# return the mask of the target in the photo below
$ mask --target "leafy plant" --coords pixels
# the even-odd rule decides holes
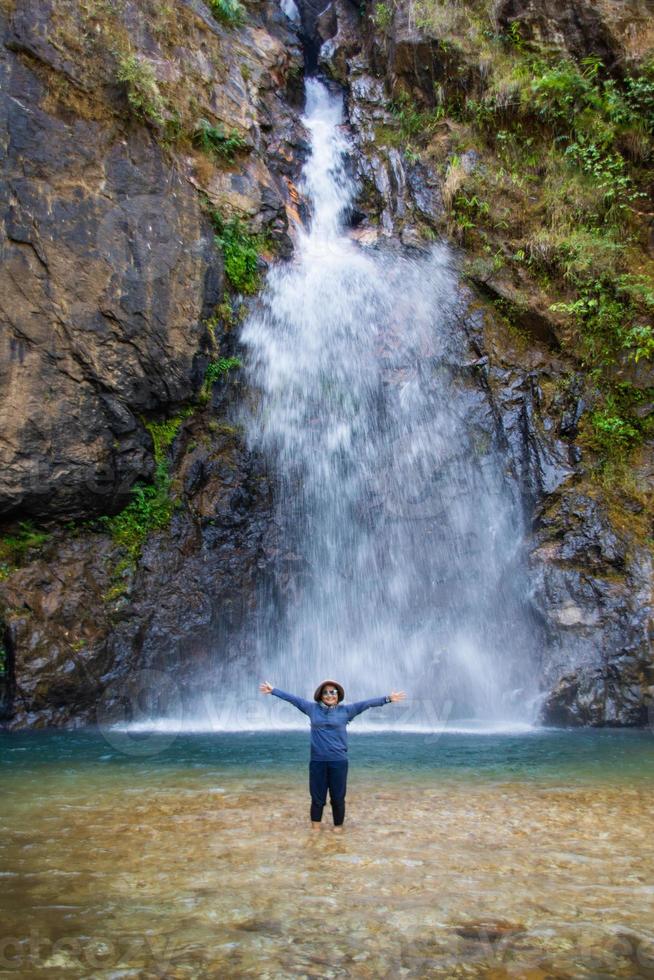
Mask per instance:
[[[654,332],[651,325],[640,323],[631,325],[626,331],[623,345],[629,352],[631,357],[636,364],[642,359],[646,359],[650,360],[654,359]]]
[[[604,205],[609,209],[612,205],[622,209],[645,195],[636,190],[631,179],[627,173],[625,162],[620,154],[603,152],[592,140],[580,134],[577,139],[566,148],[565,156],[579,166],[583,173],[591,177],[602,195]]]
[[[247,146],[246,142],[237,130],[233,129],[227,135],[222,125],[215,126],[205,119],[201,119],[192,135],[193,143],[204,151],[212,154],[224,160],[230,161],[234,159],[235,155]]]
[[[625,87],[624,100],[628,106],[632,117],[637,117],[643,120],[649,132],[654,132],[654,60],[645,66],[645,70],[641,75],[628,77],[625,81]]]
[[[256,236],[249,233],[237,217],[225,221],[218,212],[214,210],[209,213],[216,230],[215,240],[224,255],[225,272],[230,283],[237,292],[248,294],[255,293],[259,285],[259,251],[265,244],[261,236]]]
[[[490,206],[488,202],[480,199],[477,195],[471,194],[458,193],[455,197],[453,207],[453,215],[456,226],[465,236],[466,232],[477,228],[478,222],[490,213]]]
[[[188,408],[173,418],[159,422],[147,422],[146,426],[152,438],[155,467],[154,480],[152,484],[137,483],[131,490],[132,500],[119,514],[101,518],[101,522],[111,534],[114,541],[125,553],[125,559],[114,572],[114,579],[120,579],[126,569],[135,563],[140,555],[144,542],[150,533],[168,526],[175,508],[175,503],[170,494],[171,482],[167,453],[183,422],[194,409]],[[112,590],[118,590],[113,598],[121,593],[120,581],[116,581]]]
[[[600,101],[591,77],[582,73],[572,61],[562,60],[551,65],[535,62],[533,66],[535,75],[531,84],[530,90],[526,96],[537,115],[549,123],[574,127],[575,115],[588,106],[599,107]]]
[[[154,123],[160,126],[165,126],[169,116],[168,104],[160,91],[151,64],[133,53],[125,54],[120,60],[117,73],[117,79],[126,86],[128,102],[136,115],[143,119]]]
[[[524,50],[525,45],[519,21],[515,20],[510,23],[504,39],[519,51]]]
[[[568,283],[581,286],[590,281],[616,275],[621,265],[627,245],[608,229],[587,229],[583,227],[569,228],[565,226],[561,228],[540,228],[526,241],[526,250],[530,266],[537,271],[553,272],[560,276]]]
[[[591,281],[580,290],[578,298],[568,303],[553,304],[552,311],[568,313],[574,319],[580,330],[586,360],[592,364],[598,364],[603,367],[614,364],[619,354],[624,354],[636,364],[641,358],[654,358],[654,331],[651,325],[638,321],[639,312],[633,301],[633,286],[630,282],[630,277],[620,277],[614,282]]]
[[[220,358],[216,360],[208,363],[205,376],[205,384],[212,384],[227,374],[232,370],[242,367],[241,361],[237,358],[232,357],[228,358]]]
[[[594,411],[590,417],[590,423],[591,431],[587,440],[593,448],[605,458],[612,459],[618,455],[627,454],[640,439],[640,432],[630,419],[614,413],[610,407]]]
[[[200,395],[200,401],[204,402],[208,401],[213,384],[217,381],[224,377],[231,371],[242,367],[241,361],[237,358],[231,357],[227,358],[223,358],[208,362],[203,385]]]
[[[154,483],[150,485],[136,484],[132,489],[132,500],[118,515],[103,519],[115,543],[126,552],[129,559],[134,562],[138,559],[144,542],[151,532],[166,527],[169,523],[174,509],[174,505],[169,493],[171,480],[166,466],[161,464],[156,468]]]
[[[429,137],[433,132],[437,124],[443,117],[445,113],[444,105],[438,105],[432,110],[427,111],[418,107],[407,93],[399,92],[389,106],[396,122],[400,139],[407,141],[420,137]]]
[[[633,301],[640,301],[649,312],[654,312],[654,281],[648,276],[629,274],[625,274],[620,276],[617,282],[618,287],[622,293],[629,297]]]
[[[477,215],[487,215],[490,210],[490,206],[488,202],[480,199],[477,195],[471,195],[459,194],[455,201],[457,209]]]
[[[153,453],[155,462],[157,465],[165,461],[166,453],[168,449],[172,444],[184,420],[192,415],[194,410],[192,407],[188,407],[170,419],[159,422],[155,422],[151,421],[145,422],[145,426],[151,436],[153,443]]]
[[[246,14],[245,7],[237,0],[208,0],[209,6],[215,18],[224,23],[231,26],[240,26],[244,23]]]
[[[393,21],[393,11],[389,3],[383,2],[378,2],[375,6],[372,18],[375,25],[382,33],[387,33],[391,28]]]

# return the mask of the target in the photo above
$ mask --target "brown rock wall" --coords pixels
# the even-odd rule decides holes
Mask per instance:
[[[142,413],[159,413],[194,396],[202,382],[209,339],[204,324],[223,294],[222,261],[197,191],[201,189],[224,215],[241,214],[289,248],[285,211],[286,183],[270,171],[265,152],[291,170],[298,140],[293,118],[282,98],[285,75],[298,51],[279,16],[266,26],[265,19],[238,30],[220,27],[200,0],[165,7],[145,0],[117,5],[27,0],[0,20],[5,49],[2,119],[6,164],[0,208],[3,229],[0,299],[0,515],[79,516],[119,509],[136,479],[152,476],[150,442],[141,420]],[[117,75],[120,59],[131,50],[153,71],[166,106],[166,125],[133,117]],[[240,135],[245,148],[235,161],[213,161],[192,146],[192,132],[202,117]]]

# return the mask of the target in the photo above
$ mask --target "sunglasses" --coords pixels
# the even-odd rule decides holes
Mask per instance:
[[[337,690],[331,689],[324,689],[322,693],[324,697],[324,695],[334,695],[338,696],[339,692]]]

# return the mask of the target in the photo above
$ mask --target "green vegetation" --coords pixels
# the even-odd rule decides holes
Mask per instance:
[[[501,112],[505,137],[499,149],[516,202],[525,201],[525,213],[533,212],[522,228],[523,269],[548,288],[568,293],[570,300],[551,304],[552,311],[565,314],[573,327],[569,342],[570,351],[581,360],[598,386],[597,405],[583,429],[586,444],[597,454],[600,475],[612,470],[643,440],[644,428],[634,413],[639,390],[631,384],[616,394],[615,370],[654,356],[654,283],[650,275],[629,276],[625,269],[641,267],[639,213],[651,182],[651,117],[630,93],[649,91],[650,82],[645,75],[629,78],[621,89],[613,79],[601,78],[602,64],[595,59],[578,65],[563,60],[550,64],[532,58],[529,63],[532,77],[527,81],[514,69],[514,105],[500,106],[494,94],[483,103],[489,118],[475,106],[475,123],[487,140],[492,122]],[[530,209],[525,200],[528,194],[539,206]],[[514,176],[522,175],[522,187]]]
[[[385,145],[403,147],[405,151],[410,153],[413,145],[431,137],[437,125],[442,119],[444,115],[444,109],[440,106],[430,110],[417,106],[406,92],[400,90],[389,106],[393,119],[393,126],[377,126],[376,136],[377,141]]]
[[[205,402],[209,399],[212,387],[215,382],[225,377],[229,372],[242,366],[241,361],[237,358],[232,357],[226,358],[222,357],[208,363],[206,371],[203,386],[199,397],[201,402]]]
[[[214,126],[205,119],[201,119],[192,135],[194,145],[222,160],[231,161],[235,158],[236,154],[246,148],[247,144],[234,128],[227,135],[222,125]]]
[[[598,455],[600,463],[596,474],[607,489],[622,486],[639,495],[637,488],[633,487],[629,466],[630,457],[645,437],[654,435],[654,419],[647,416],[640,418],[639,408],[654,398],[654,389],[637,389],[628,382],[620,382],[603,391],[597,406],[581,420],[580,441]]]
[[[609,408],[605,407],[604,409],[594,411],[590,417],[590,424],[592,431],[591,440],[598,451],[608,457],[628,451],[638,441],[640,434],[638,429],[626,419],[617,414],[611,414]]]
[[[150,533],[167,527],[175,508],[175,502],[171,495],[171,481],[167,453],[183,422],[194,411],[190,407],[169,420],[145,423],[153,442],[155,469],[153,484],[136,484],[132,489],[132,500],[118,515],[100,518],[100,523],[110,532],[115,543],[121,548],[125,556],[114,571],[114,585],[105,598],[109,600],[121,594],[124,588],[122,580],[127,569],[135,563],[140,555],[143,544]]]
[[[647,289],[642,295],[642,304],[634,302],[634,293],[638,296],[640,283],[632,276],[622,275],[614,279],[585,277],[579,284],[578,298],[569,303],[552,304],[552,310],[569,314],[577,324],[582,347],[582,356],[589,366],[597,365],[610,366],[616,363],[622,355],[637,364],[641,358],[652,359],[654,355],[654,331],[650,323],[638,322],[644,305],[654,312],[654,297]]]
[[[490,206],[488,202],[481,200],[475,195],[469,195],[462,193],[458,193],[455,197],[453,204],[452,211],[455,223],[459,231],[463,233],[463,237],[465,240],[465,233],[473,229],[490,214]]]
[[[237,0],[208,0],[208,4],[215,18],[225,24],[236,27],[240,26],[244,23],[246,14],[245,7]]]
[[[375,25],[383,34],[389,31],[393,21],[393,13],[392,4],[385,2],[378,2],[375,6],[372,17]]]
[[[447,230],[466,247],[468,268],[475,279],[487,282],[495,276],[518,284],[526,300],[550,308],[561,324],[558,333],[565,351],[582,363],[588,377],[590,409],[582,426],[583,441],[596,455],[600,475],[605,465],[633,453],[648,433],[647,414],[650,397],[643,399],[634,371],[654,359],[654,263],[647,251],[648,218],[654,210],[654,59],[632,64],[622,77],[614,78],[596,56],[574,61],[525,39],[520,23],[514,20],[502,35],[494,29],[486,4],[469,1],[451,5],[437,0],[417,0],[416,22],[440,42],[446,74],[430,94],[426,88],[396,91],[391,107],[394,119],[389,142],[442,168]],[[470,150],[472,162],[464,168],[461,157]],[[447,118],[447,136],[438,123]]]
[[[127,587],[128,576],[138,560],[147,537],[153,532],[167,528],[178,503],[175,498],[168,456],[168,452],[184,421],[196,411],[198,405],[205,404],[209,398],[212,385],[231,371],[242,366],[239,359],[232,357],[221,357],[208,362],[204,382],[195,405],[191,405],[168,420],[143,422],[152,439],[155,468],[154,480],[151,484],[137,483],[131,490],[132,499],[120,513],[100,518],[98,523],[111,534],[114,542],[122,551],[123,556],[113,570],[111,586],[104,597],[106,601],[111,602],[123,595]]]
[[[175,499],[168,456],[168,452],[184,421],[194,413],[198,406],[207,402],[213,385],[232,371],[241,367],[241,361],[234,357],[221,357],[210,361],[207,366],[204,382],[195,405],[189,406],[170,419],[159,421],[145,421],[144,424],[152,439],[155,470],[153,482],[149,484],[139,482],[131,490],[131,500],[120,513],[89,522],[91,526],[99,526],[110,533],[114,542],[122,552],[122,556],[112,571],[111,584],[103,599],[108,602],[116,600],[126,592],[128,576],[138,560],[144,543],[151,533],[166,528],[178,504]],[[0,538],[0,582],[30,556],[30,552],[39,551],[49,540],[52,535],[35,527],[31,520],[18,523],[17,530]],[[64,526],[67,532],[74,534],[78,526],[71,522]],[[215,423],[211,422],[207,425],[210,430]],[[0,659],[2,654],[2,647],[0,643]]]
[[[166,464],[166,454],[178,433],[183,422],[193,414],[194,408],[188,407],[170,419],[159,422],[145,422],[145,426],[152,438],[155,464],[158,466]]]
[[[215,241],[224,255],[225,272],[230,284],[235,291],[246,294],[252,294],[257,291],[260,281],[258,268],[259,252],[263,250],[267,244],[263,236],[250,234],[238,218],[226,220],[215,210],[210,210],[209,214],[216,230]]]
[[[204,322],[211,337],[214,348],[216,344],[216,331],[219,326],[226,332],[230,331],[235,325],[241,322],[247,311],[247,309],[244,304],[240,304],[236,309],[232,309],[232,304],[227,300],[223,300],[215,309],[213,316]]]
[[[50,539],[50,534],[36,528],[31,520],[20,522],[16,531],[12,534],[0,537],[0,580],[7,577],[13,568],[20,566],[24,561],[30,552],[40,549]]]
[[[241,361],[237,358],[231,357],[229,358],[222,358],[212,361],[208,364],[205,376],[205,384],[211,385],[216,381],[223,377],[232,370],[242,366]]]
[[[168,456],[168,452],[184,421],[194,413],[198,405],[188,407],[170,419],[157,422],[149,421],[144,423],[152,439],[155,468],[154,480],[151,484],[137,483],[131,490],[132,500],[119,514],[99,518],[99,524],[110,533],[115,543],[122,551],[123,557],[113,570],[111,586],[104,597],[109,603],[123,595],[127,587],[127,576],[140,556],[143,545],[150,534],[167,527],[178,504],[174,496]],[[231,371],[241,367],[241,361],[233,357],[222,357],[211,361],[207,366],[204,382],[197,401],[200,406],[208,401],[212,385]]]
[[[166,101],[159,89],[151,64],[134,53],[130,53],[120,57],[117,75],[117,80],[125,85],[129,104],[136,115],[140,118],[162,127],[166,125],[170,118],[170,112]]]

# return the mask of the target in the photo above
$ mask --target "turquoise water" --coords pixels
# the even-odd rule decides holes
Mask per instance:
[[[472,734],[360,733],[350,732],[350,763],[363,773],[387,772],[417,779],[434,774],[453,779],[540,779],[560,781],[599,780],[640,782],[654,779],[654,736],[647,730],[576,730],[536,729],[518,734]],[[93,731],[43,731],[0,734],[0,770],[4,779],[42,773],[44,769],[53,768],[71,775],[90,766],[129,768],[137,779],[159,770],[187,768],[268,777],[276,771],[287,777],[298,771],[304,777],[309,748],[309,732],[289,731],[178,734],[109,732],[109,740],[101,733]]]

